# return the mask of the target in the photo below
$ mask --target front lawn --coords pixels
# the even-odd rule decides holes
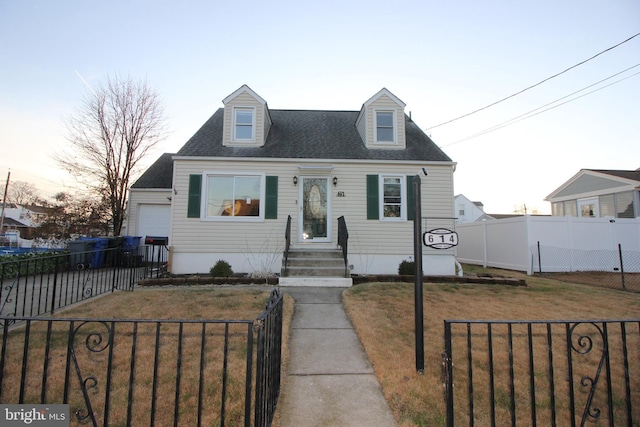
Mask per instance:
[[[528,287],[517,287],[493,285],[424,284],[425,375],[417,375],[415,367],[414,301],[413,283],[380,283],[357,285],[344,292],[344,305],[363,344],[396,419],[401,426],[434,426],[445,425],[445,409],[442,379],[442,354],[444,350],[444,337],[443,319],[559,320],[572,319],[615,319],[640,317],[640,294],[573,284],[525,275]],[[628,343],[632,352],[629,356],[634,372],[638,373],[639,364],[638,326],[632,331],[634,342]],[[479,413],[475,425],[486,425],[487,414]],[[483,342],[486,348],[486,337],[474,337],[474,348]],[[453,366],[464,377],[466,366]],[[506,365],[497,364],[496,369],[506,371]],[[544,419],[545,408],[540,408],[539,418]],[[466,348],[454,349],[459,354],[466,352]],[[505,397],[496,395],[497,405]],[[537,355],[545,352],[541,349],[534,349]],[[483,367],[476,368],[476,377],[481,372]],[[640,403],[636,402],[634,410],[640,410]],[[519,351],[527,352],[527,348],[515,348]],[[463,387],[464,382],[460,381],[456,387]],[[516,273],[508,273],[513,276],[524,277]],[[528,425],[531,421],[526,419],[523,424]],[[620,358],[619,352],[611,357]],[[558,354],[555,358],[560,359],[564,354]],[[556,405],[567,405],[561,401]]]

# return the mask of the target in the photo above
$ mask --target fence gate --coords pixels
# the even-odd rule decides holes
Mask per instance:
[[[481,425],[502,426],[506,425],[557,426],[637,426],[640,419],[640,319],[616,320],[540,321],[493,321],[445,320],[445,348],[442,367],[444,392],[447,410],[447,426],[462,425]]]

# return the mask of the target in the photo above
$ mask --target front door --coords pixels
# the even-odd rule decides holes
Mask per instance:
[[[328,177],[301,177],[301,181],[299,197],[299,242],[329,242],[331,235],[331,204]]]

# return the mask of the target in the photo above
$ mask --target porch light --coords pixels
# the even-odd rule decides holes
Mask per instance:
[[[297,185],[298,181],[298,177],[296,176],[293,177],[293,182],[294,186]]]
[[[338,178],[336,177],[333,178],[333,183],[334,187],[336,187],[338,182]]]

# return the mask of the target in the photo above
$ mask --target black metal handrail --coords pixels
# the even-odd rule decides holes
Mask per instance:
[[[346,222],[344,216],[338,217],[338,244],[342,250],[343,258],[345,266],[345,277],[349,277],[348,260],[348,242],[349,234],[347,229]]]
[[[288,259],[291,241],[291,219],[292,219],[291,215],[288,215],[285,232],[285,240],[284,263],[284,275],[286,276],[288,272]]]

